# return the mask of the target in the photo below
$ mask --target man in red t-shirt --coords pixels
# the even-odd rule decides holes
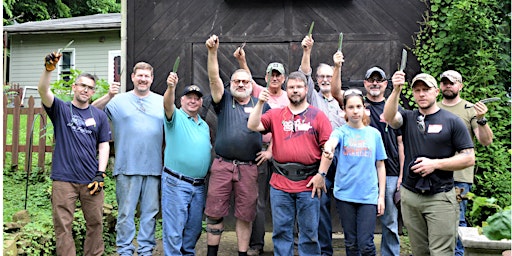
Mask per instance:
[[[318,242],[318,230],[320,199],[322,191],[326,192],[324,179],[330,163],[328,159],[322,156],[322,146],[328,139],[332,130],[330,122],[326,115],[319,109],[310,105],[305,99],[308,91],[306,78],[301,72],[294,72],[289,75],[286,86],[286,90],[290,103],[286,108],[272,109],[262,115],[263,104],[269,99],[269,90],[263,90],[260,94],[259,100],[249,118],[248,123],[248,128],[255,131],[272,133],[272,149],[274,160],[274,170],[270,182],[271,188],[270,193],[273,222],[274,255],[293,255],[293,232],[296,215],[299,228],[299,242],[298,249],[300,255],[320,255],[320,246]]]

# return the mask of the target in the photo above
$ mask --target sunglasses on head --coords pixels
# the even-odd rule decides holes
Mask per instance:
[[[361,96],[362,98],[363,94],[362,91],[358,89],[349,89],[345,91],[343,95],[343,98],[347,98],[346,97],[355,95],[356,96]]]
[[[425,117],[423,115],[419,115],[417,118],[416,123],[417,121],[417,126],[419,130],[421,133],[425,133],[425,128],[426,130],[425,123],[425,119],[424,121]]]

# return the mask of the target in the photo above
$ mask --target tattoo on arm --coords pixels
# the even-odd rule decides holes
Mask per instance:
[[[473,153],[474,149],[472,148],[468,148],[470,149],[464,149],[459,152],[459,154],[469,155]]]

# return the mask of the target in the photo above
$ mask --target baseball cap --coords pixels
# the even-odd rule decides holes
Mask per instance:
[[[190,93],[194,93],[198,95],[200,97],[204,96],[203,95],[203,94],[200,89],[197,85],[192,85],[185,87],[185,88],[183,92],[183,95],[186,95]]]
[[[274,62],[269,64],[266,70],[266,73],[270,73],[272,70],[276,70],[277,71],[281,74],[285,74],[285,69],[282,63]]]
[[[387,79],[385,72],[380,68],[378,67],[372,67],[366,71],[365,78],[366,79],[370,78],[373,74],[377,72],[381,77],[383,79]]]
[[[414,77],[411,84],[411,88],[414,87],[415,83],[418,81],[422,81],[428,86],[432,88],[438,88],[438,85],[436,79],[432,76],[428,74],[424,73],[420,73]]]
[[[462,83],[462,77],[460,73],[454,70],[448,70],[444,72],[443,72],[440,77],[442,80],[442,78],[446,78],[452,82],[453,83],[458,82]]]

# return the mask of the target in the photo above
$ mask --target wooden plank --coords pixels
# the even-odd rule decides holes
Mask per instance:
[[[5,163],[6,152],[5,143],[6,145],[7,133],[7,122],[8,118],[7,111],[7,103],[8,99],[6,94],[3,94],[3,140],[4,144],[3,151],[3,163]]]
[[[16,166],[18,165],[18,161],[19,145],[19,140],[20,122],[20,118],[19,118],[21,110],[20,109],[20,103],[21,101],[19,97],[15,97],[15,102],[13,110],[13,114],[14,118],[13,118],[12,139],[12,145],[13,145],[12,149],[11,166]]]

